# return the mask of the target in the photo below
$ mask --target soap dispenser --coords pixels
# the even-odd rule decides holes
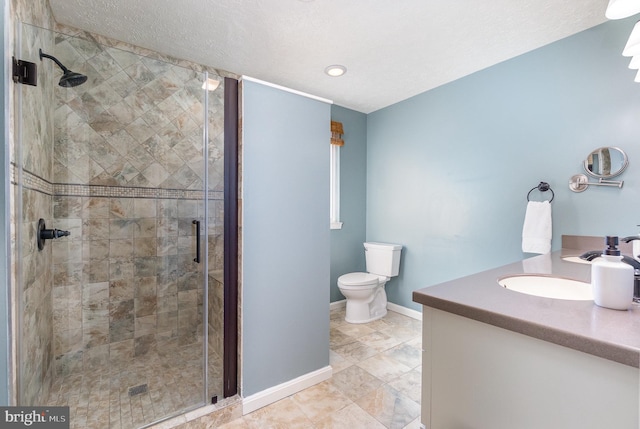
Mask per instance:
[[[617,236],[608,236],[604,238],[607,247],[603,252],[602,257],[594,260],[591,269],[591,281],[593,292],[594,302],[599,306],[617,310],[627,310],[630,306],[633,300],[634,292],[634,268],[623,262],[621,254],[617,247],[619,242]]]

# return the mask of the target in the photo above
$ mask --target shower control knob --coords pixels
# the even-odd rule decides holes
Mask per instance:
[[[37,241],[38,249],[41,250],[44,248],[45,240],[52,239],[56,239],[65,236],[69,236],[71,232],[57,229],[47,229],[44,219],[40,218],[38,224],[38,228]]]
[[[40,231],[40,237],[43,239],[53,239],[65,236],[69,236],[71,232],[55,229],[44,229]]]

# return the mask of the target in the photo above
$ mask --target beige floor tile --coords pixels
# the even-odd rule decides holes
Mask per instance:
[[[360,367],[376,377],[386,382],[390,382],[411,370],[412,368],[401,363],[390,357],[383,354],[378,354],[357,364]]]
[[[420,325],[422,322],[417,320],[401,314],[391,311],[390,310],[384,318],[385,322],[398,326],[403,326],[410,327]]]
[[[345,302],[345,306],[338,308],[330,310],[330,320],[344,320],[344,319],[346,312],[346,304]]]
[[[403,429],[419,429],[421,428],[420,424],[421,425],[420,417],[417,417],[417,418],[404,427]]]
[[[334,375],[339,372],[349,367],[354,365],[354,363],[348,360],[341,356],[337,353],[330,349],[330,363]]]
[[[237,419],[219,426],[218,429],[251,429],[251,426],[247,422],[244,417]]]
[[[378,352],[381,352],[392,348],[401,344],[401,340],[382,332],[377,331],[357,339],[361,342],[370,347]]]
[[[320,421],[316,423],[315,428],[318,429],[385,429],[385,426],[355,404],[352,404],[332,414]]]
[[[243,417],[249,428],[256,429],[280,429],[297,428],[304,429],[314,427],[311,421],[294,400],[289,397],[267,406],[247,415]]]
[[[386,316],[382,318],[368,323],[366,325],[371,328],[377,331],[379,331],[383,329],[387,328],[391,325],[385,320]]]
[[[343,310],[341,311],[332,311],[330,314],[330,328],[334,329],[344,325],[348,323],[345,319],[345,311]]]
[[[344,333],[337,328],[333,328],[335,329],[330,329],[330,347],[333,348],[343,345],[351,343],[357,340],[357,338],[351,336]]]
[[[341,326],[346,322],[342,320],[330,320],[330,325],[329,323],[330,330],[332,330],[336,329]]]
[[[421,322],[391,311],[383,318],[366,324],[350,324],[345,321],[345,308],[330,311],[330,364],[334,372],[331,379],[242,417],[238,414],[224,419],[203,417],[182,425],[179,429],[187,429],[324,428],[372,429],[385,427],[415,429],[419,428],[419,411],[421,375]],[[131,365],[115,368],[108,374],[93,373],[75,374],[64,380],[56,380],[49,404],[71,405],[71,428],[76,429],[130,429],[162,417],[170,410],[182,409],[200,400],[201,385],[197,383],[185,383],[182,379],[196,379],[201,363],[196,362],[186,365],[192,352],[188,347],[181,350],[184,354],[153,356],[146,360],[138,360]],[[147,382],[149,393],[129,398],[128,391],[129,387]],[[180,368],[180,371],[168,378],[166,368]],[[88,411],[93,407],[103,407],[92,414]]]
[[[354,365],[332,376],[331,383],[349,398],[354,401],[374,390],[383,384],[383,381],[372,375],[360,367]]]
[[[389,383],[390,386],[406,395],[410,399],[419,404],[421,403],[421,382],[422,374],[416,370],[412,370]]]
[[[354,342],[344,345],[333,348],[335,352],[344,358],[355,363],[360,362],[375,355],[376,355],[376,351],[372,348],[358,341],[354,341]]]
[[[361,408],[371,415],[388,428],[393,429],[401,429],[417,418],[420,413],[420,406],[416,403],[395,389],[388,385],[384,385],[363,397],[356,402]]]
[[[410,346],[404,343],[383,352],[383,355],[390,357],[399,362],[411,368],[414,368],[421,365],[422,354],[420,349]]]
[[[353,337],[362,337],[370,334],[376,331],[365,324],[355,324],[347,323],[336,328],[336,329],[346,335]]]
[[[304,413],[312,422],[316,422],[324,418],[329,414],[337,411],[351,404],[351,400],[329,381],[325,381],[295,394],[292,398]]]
[[[410,327],[404,326],[398,326],[392,325],[387,328],[382,329],[378,332],[382,332],[398,339],[402,342],[410,341],[414,339],[418,336],[421,335],[420,332]]]
[[[407,345],[414,347],[417,349],[422,350],[422,336],[421,334],[411,340],[406,342]]]

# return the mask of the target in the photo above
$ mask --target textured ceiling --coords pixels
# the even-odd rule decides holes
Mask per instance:
[[[180,58],[260,79],[333,100],[337,104],[366,113],[371,112],[604,22],[607,0],[265,0],[50,0],[55,18],[59,22]],[[335,79],[324,74],[325,66],[342,63],[349,71],[343,76]]]

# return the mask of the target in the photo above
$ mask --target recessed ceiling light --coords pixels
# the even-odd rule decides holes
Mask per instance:
[[[345,66],[339,65],[332,65],[325,68],[325,73],[330,76],[334,77],[338,77],[341,76],[346,73],[347,70]]]
[[[606,18],[611,19],[620,19],[624,18],[640,13],[640,5],[637,1],[633,0],[610,0],[607,7],[605,14]]]

